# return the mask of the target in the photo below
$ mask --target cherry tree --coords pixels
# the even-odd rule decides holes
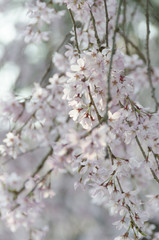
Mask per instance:
[[[128,35],[126,30],[136,13],[138,7],[128,9],[127,0],[65,0],[43,1],[38,0],[27,3],[28,24],[23,32],[26,43],[32,42],[48,41],[51,33],[47,30],[47,26],[57,21],[68,13],[72,22],[72,29],[68,35],[70,42],[65,44],[65,39],[53,55],[52,62],[56,69],[52,77],[47,79],[47,74],[50,70],[50,65],[40,82],[35,82],[33,92],[28,98],[20,99],[15,94],[10,94],[6,101],[1,101],[1,110],[4,122],[10,120],[10,129],[2,141],[0,147],[0,153],[3,164],[12,164],[11,168],[1,170],[0,181],[0,210],[1,216],[11,231],[16,232],[21,225],[30,233],[30,240],[44,239],[46,232],[49,231],[47,222],[42,226],[35,226],[38,220],[48,207],[47,198],[53,198],[57,193],[52,186],[51,176],[55,173],[61,172],[72,176],[74,180],[74,186],[75,190],[80,187],[89,193],[94,204],[100,205],[112,215],[117,215],[119,219],[112,224],[120,231],[115,240],[130,239],[159,239],[159,234],[151,220],[158,217],[159,207],[159,194],[158,189],[159,175],[159,101],[156,91],[159,79],[159,71],[157,67],[152,66],[150,52],[150,0],[145,0],[144,5],[146,30],[145,37],[145,49],[144,53]],[[12,170],[15,161],[19,158],[24,162],[28,160],[26,156],[36,149],[44,149],[40,155],[30,157],[36,167],[28,170],[24,174]],[[153,103],[149,106],[142,106],[139,96],[143,87],[150,89],[150,96]],[[59,49],[65,45],[65,50],[63,54],[59,53]]]

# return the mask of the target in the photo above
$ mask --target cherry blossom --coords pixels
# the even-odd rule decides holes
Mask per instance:
[[[43,239],[49,227],[35,226],[47,205],[47,201],[58,193],[52,188],[52,175],[67,174],[74,178],[75,190],[79,187],[89,192],[93,203],[100,205],[108,211],[111,216],[116,216],[114,224],[122,233],[113,240],[140,239],[144,237],[154,240],[158,239],[158,233],[154,233],[154,226],[150,220],[158,216],[159,204],[159,194],[154,192],[151,186],[159,183],[159,121],[158,100],[154,89],[158,84],[159,69],[151,66],[148,55],[146,61],[138,48],[137,54],[127,54],[118,44],[120,29],[119,23],[123,21],[122,1],[82,0],[73,1],[61,0],[54,1],[61,6],[65,6],[72,19],[73,27],[70,32],[70,42],[66,44],[64,52],[55,51],[52,57],[52,61],[55,67],[53,75],[45,83],[44,79],[34,84],[31,95],[21,102],[13,95],[6,101],[2,101],[1,107],[4,118],[10,117],[11,129],[6,134],[0,146],[0,154],[4,163],[12,163],[20,158],[25,162],[25,156],[36,149],[42,150],[37,159],[31,156],[31,161],[35,163],[34,167],[29,171],[25,170],[24,175],[14,171],[1,171],[0,180],[0,210],[2,218],[14,233],[21,225],[30,233],[31,239]],[[27,42],[33,41],[48,40],[48,32],[42,30],[44,25],[49,25],[63,16],[64,12],[55,10],[53,1],[46,3],[39,0],[27,6],[30,20],[26,30],[26,38]],[[139,94],[143,87],[151,87],[151,96],[155,106],[155,111],[148,107],[142,106],[139,98]],[[80,23],[78,28],[76,24],[78,20]]]

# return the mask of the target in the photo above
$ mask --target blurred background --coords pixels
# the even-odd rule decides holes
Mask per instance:
[[[69,33],[72,27],[71,20],[67,13],[59,20],[54,22],[47,30],[51,32],[49,42],[30,43],[26,44],[24,40],[24,31],[28,22],[27,9],[25,5],[26,0],[0,0],[0,99],[4,98],[8,92],[12,92],[20,97],[26,97],[30,95],[35,82],[39,82],[44,78],[45,82],[52,75],[55,69],[52,63],[52,57],[62,43],[66,43],[70,41],[69,37]],[[48,200],[48,206],[42,218],[46,220],[49,224],[50,229],[46,238],[48,240],[94,240],[98,239],[102,240],[113,239],[117,234],[115,228],[111,225],[115,219],[109,217],[108,213],[99,206],[94,205],[87,192],[80,189],[74,191],[74,180],[71,176],[64,174],[56,174],[53,180],[53,188],[57,194],[52,200]],[[144,0],[132,0],[127,2],[127,24],[126,28],[127,34],[132,41],[145,53],[145,42],[146,30],[144,10]],[[159,64],[159,0],[152,0],[150,8],[151,16],[151,26],[150,43],[152,66],[158,66]],[[28,236],[24,229],[19,229],[16,234],[11,233],[4,225],[1,221],[0,228],[0,240],[13,240],[28,239]],[[31,166],[31,163],[22,162],[18,161],[12,165],[17,172]],[[149,90],[144,88],[141,98],[141,102],[145,103],[145,95]],[[124,43],[122,39],[117,43],[122,47]],[[35,151],[32,156],[35,157],[41,152]],[[130,49],[130,54],[134,54],[134,48]],[[59,51],[64,52],[64,47],[61,47]],[[151,101],[148,97],[146,101]]]

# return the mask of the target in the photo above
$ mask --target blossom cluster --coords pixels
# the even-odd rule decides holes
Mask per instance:
[[[1,173],[0,182],[1,193],[0,208],[1,214],[12,231],[16,230],[21,223],[27,229],[34,223],[45,206],[44,199],[56,195],[51,188],[50,176],[54,172],[63,172],[76,176],[75,189],[80,187],[87,190],[95,203],[102,206],[108,210],[110,215],[118,215],[119,220],[113,223],[118,229],[124,232],[114,240],[131,239],[140,239],[145,236],[154,240],[158,239],[158,233],[153,233],[155,226],[149,221],[153,218],[158,218],[159,202],[158,192],[154,194],[150,187],[154,182],[159,183],[159,117],[158,104],[152,88],[153,97],[156,105],[156,110],[144,107],[139,101],[139,93],[144,82],[146,87],[159,85],[158,68],[147,69],[144,61],[139,54],[127,55],[122,49],[115,47],[114,41],[120,39],[117,30],[118,25],[122,20],[122,13],[120,17],[121,1],[110,0],[106,1],[98,0],[76,1],[56,0],[55,3],[66,5],[74,24],[71,34],[71,44],[66,45],[64,54],[54,53],[53,62],[58,71],[49,80],[44,88],[39,83],[35,83],[32,95],[21,103],[13,96],[6,102],[1,102],[1,108],[5,118],[10,117],[11,128],[0,146],[0,153],[3,161],[15,160],[33,150],[43,148],[48,151],[35,170],[23,181],[22,177],[14,173]],[[36,6],[32,6],[29,11],[30,17],[35,19],[33,25],[41,24],[42,21],[48,24],[62,13],[48,8],[45,2],[37,1]],[[41,232],[46,232],[46,227],[39,232],[39,239],[44,237]],[[75,21],[81,21],[81,26],[77,29]],[[38,38],[31,34],[29,38]],[[43,36],[43,40],[48,39]]]
[[[46,25],[50,25],[53,21],[57,20],[64,15],[64,11],[62,11],[56,12],[54,8],[50,7],[46,2],[43,2],[39,0],[37,0],[37,1],[31,4],[28,3],[26,7],[28,8],[27,14],[30,20],[30,23],[27,25],[24,33],[25,37],[25,41],[28,43],[32,41],[34,42],[38,42],[42,40],[44,41],[48,41],[49,39],[49,31],[44,30],[47,29]]]

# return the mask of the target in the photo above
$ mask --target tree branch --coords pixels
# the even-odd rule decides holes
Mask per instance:
[[[119,29],[118,28],[118,33],[123,37],[125,41],[131,45],[136,51],[136,52],[138,55],[144,62],[146,65],[146,59],[144,55],[140,50],[127,36]]]
[[[37,173],[41,170],[48,158],[53,152],[53,150],[51,147],[49,151],[43,159],[42,159],[41,163],[40,163],[32,174],[31,177],[34,178]],[[15,200],[17,198],[19,194],[25,190],[25,185],[28,180],[29,179],[26,179],[23,184],[23,185],[20,190],[16,192],[16,195]]]
[[[120,0],[119,3],[118,9],[117,11],[117,15],[116,19],[114,32],[113,39],[112,47],[111,52],[110,62],[109,67],[107,81],[107,88],[108,94],[106,104],[106,114],[105,119],[106,117],[106,124],[108,120],[108,107],[109,103],[111,100],[110,84],[111,80],[111,74],[112,70],[113,58],[115,50],[115,48],[116,34],[118,29],[118,25],[120,13],[122,2],[124,0]]]
[[[77,35],[77,31],[75,19],[74,20],[73,14],[71,10],[72,9],[68,9],[69,12],[71,17],[74,29],[75,37],[75,44],[79,55],[80,55],[80,51],[78,43]]]
[[[93,105],[93,106],[94,107],[99,123],[102,118],[99,113],[96,106],[91,93],[90,88],[88,85],[89,96],[91,101],[90,104]]]
[[[106,0],[104,0],[105,15],[105,19],[106,29],[106,38],[105,36],[106,44],[107,49],[109,46],[108,30],[109,21],[109,17],[108,13],[107,4]]]
[[[143,155],[145,160],[147,161],[147,157],[145,152],[144,149],[143,149],[141,144],[137,136],[135,138],[138,145]],[[150,170],[154,178],[157,182],[158,184],[159,182],[159,180],[157,176],[152,168],[150,168]]]
[[[151,67],[150,53],[149,48],[149,37],[150,33],[149,18],[149,0],[146,0],[146,22],[147,30],[146,43],[146,47],[147,63],[147,71],[149,83],[151,88],[152,98],[154,99],[156,106],[155,111],[157,111],[159,106],[159,104],[155,94],[155,89],[152,82],[151,71],[152,68]]]
[[[101,44],[98,34],[96,26],[95,18],[94,17],[91,9],[90,7],[90,12],[92,21],[95,34],[95,37],[98,45],[99,51],[101,48]]]
[[[127,5],[126,0],[124,0],[124,4],[123,15],[123,31],[126,36],[126,23],[127,17],[126,19]],[[123,40],[125,40],[125,44],[126,54],[129,55],[128,42],[127,43],[126,39]]]

